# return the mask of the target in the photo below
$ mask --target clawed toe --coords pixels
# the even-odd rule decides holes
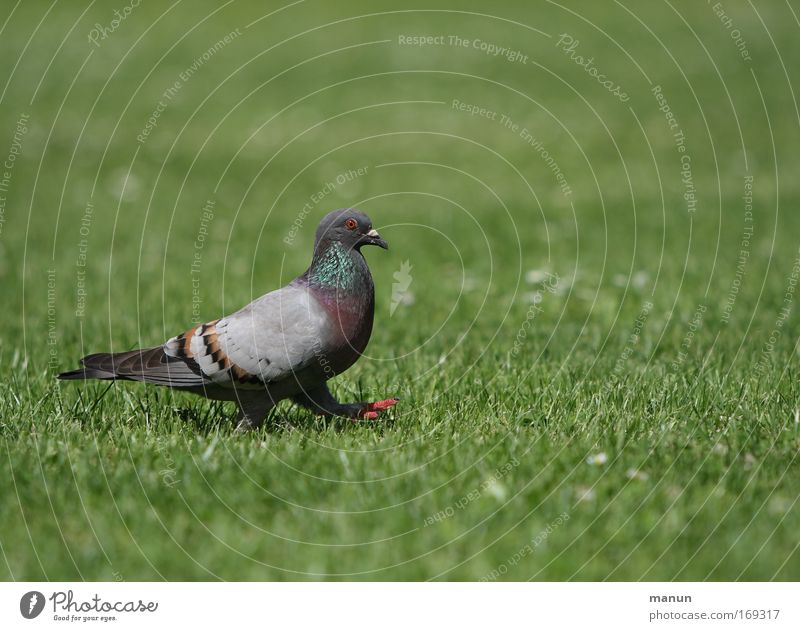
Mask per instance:
[[[364,419],[371,420],[378,418],[380,412],[387,410],[396,404],[400,399],[396,397],[369,403],[367,404],[359,416]]]

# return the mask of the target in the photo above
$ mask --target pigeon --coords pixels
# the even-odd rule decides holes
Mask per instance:
[[[288,398],[319,415],[366,419],[375,419],[400,399],[392,398],[371,402],[339,403],[329,390],[327,381],[352,366],[366,349],[372,331],[374,314],[374,284],[361,248],[369,244],[388,249],[367,215],[355,209],[340,209],[326,214],[317,228],[312,259],[307,270],[284,287],[268,293],[231,315],[195,326],[156,347],[123,352],[91,354],[80,359],[81,368],[59,374],[61,380],[82,380],[89,379],[138,381],[190,392],[214,400],[235,401],[238,406],[237,429],[255,429],[261,426],[270,410],[280,401]]]

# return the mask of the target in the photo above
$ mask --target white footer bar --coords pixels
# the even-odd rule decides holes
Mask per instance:
[[[800,589],[793,583],[134,583],[110,582],[104,583],[0,583],[0,629],[200,629],[237,629],[255,623],[263,628],[385,631],[442,628],[477,629],[772,629],[800,629]]]

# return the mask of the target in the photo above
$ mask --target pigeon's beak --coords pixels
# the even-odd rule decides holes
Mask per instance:
[[[388,245],[386,241],[381,238],[379,234],[375,229],[371,229],[370,231],[366,233],[363,243],[369,245],[376,245],[384,249],[388,250]]]

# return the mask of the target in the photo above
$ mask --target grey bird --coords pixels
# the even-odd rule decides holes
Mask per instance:
[[[59,379],[72,380],[94,379],[138,381],[190,392],[215,400],[235,401],[239,408],[238,429],[258,428],[276,402],[288,398],[320,415],[372,419],[399,401],[393,398],[372,402],[340,403],[334,397],[325,383],[354,364],[366,348],[373,327],[374,307],[374,284],[361,248],[368,244],[388,249],[367,215],[354,209],[340,209],[327,214],[317,228],[312,260],[307,270],[284,287],[260,297],[234,314],[193,327],[157,347],[124,352],[91,354],[80,360],[82,367],[59,375]]]

